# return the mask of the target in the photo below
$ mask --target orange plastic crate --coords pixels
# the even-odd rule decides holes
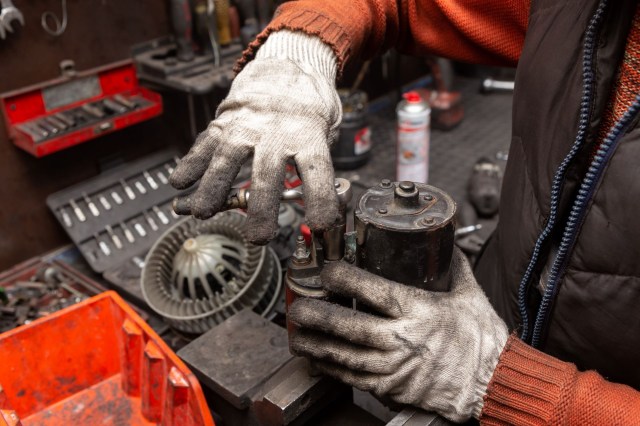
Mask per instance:
[[[114,291],[108,291],[70,307],[0,335],[0,425],[35,425],[39,426],[60,425],[173,425],[177,426],[214,425],[199,383],[185,365],[149,326]]]

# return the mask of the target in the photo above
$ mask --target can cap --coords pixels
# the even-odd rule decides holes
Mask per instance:
[[[404,94],[403,93],[403,98],[409,103],[418,103],[422,102],[422,98],[418,92],[414,91],[411,91]]]

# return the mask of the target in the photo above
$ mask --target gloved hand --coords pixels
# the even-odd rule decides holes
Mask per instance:
[[[389,398],[398,403],[416,406],[429,411],[435,411],[452,421],[461,422],[473,417],[478,418],[483,407],[483,397],[508,337],[508,328],[498,316],[477,283],[464,255],[456,248],[452,262],[452,291],[447,293],[430,292],[392,282],[342,262],[338,262],[325,266],[321,276],[322,283],[331,293],[355,299],[373,309],[376,313],[365,313],[319,300],[301,298],[291,305],[288,312],[289,318],[298,328],[291,341],[291,348],[298,355],[310,357],[318,370],[362,390],[372,392],[377,398]]]
[[[324,229],[334,223],[338,216],[337,198],[334,187],[334,174],[330,156],[330,145],[335,141],[342,114],[341,103],[335,87],[337,61],[330,47],[321,42],[319,38],[287,31],[272,34],[256,56],[234,80],[227,98],[220,104],[214,121],[200,134],[191,150],[179,163],[170,178],[171,185],[179,189],[186,189],[200,179],[199,189],[182,203],[188,205],[190,211],[179,211],[202,219],[209,218],[219,211],[240,168],[250,155],[254,154],[250,198],[248,202],[248,236],[251,241],[263,245],[276,235],[280,196],[283,189],[287,160],[294,160],[304,185],[307,224],[313,229]]]

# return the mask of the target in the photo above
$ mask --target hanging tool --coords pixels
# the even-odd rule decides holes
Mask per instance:
[[[22,27],[24,24],[24,18],[22,14],[13,4],[11,0],[0,0],[1,9],[0,16],[0,26],[7,32],[13,33],[13,29],[12,25],[13,21],[18,21]],[[5,33],[0,31],[0,38],[4,38]]]
[[[194,59],[192,32],[192,15],[189,2],[188,0],[171,0],[171,16],[177,48],[177,59],[183,62],[188,62]]]
[[[214,0],[207,0],[207,28],[214,58],[214,66],[220,66],[221,62],[220,45],[218,35],[218,30],[216,25],[215,4]]]
[[[68,23],[67,8],[66,0],[61,0],[62,17],[61,21],[53,12],[49,11],[44,12],[41,16],[41,25],[44,30],[49,34],[56,37],[62,35],[65,31]],[[48,21],[51,20],[55,26],[50,27]]]
[[[256,15],[256,3],[252,0],[239,0],[237,3],[243,19],[244,24],[241,28],[241,41],[243,46],[245,47],[256,38],[259,31],[259,26],[258,19]]]
[[[228,11],[230,6],[229,0],[214,0],[215,6],[215,12],[217,24],[218,32],[218,40],[221,46],[225,46],[231,43],[231,37]]]

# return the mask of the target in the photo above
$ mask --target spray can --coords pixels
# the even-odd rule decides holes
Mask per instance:
[[[396,110],[397,114],[397,180],[424,183],[428,183],[429,161],[430,126],[431,109],[426,101],[418,92],[412,91],[403,95],[403,100],[399,102]]]

